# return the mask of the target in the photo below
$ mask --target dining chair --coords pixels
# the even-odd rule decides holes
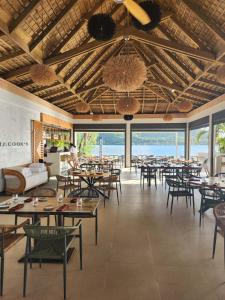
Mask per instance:
[[[204,218],[204,214],[208,209],[213,208],[217,205],[225,200],[222,196],[222,193],[220,189],[216,186],[206,187],[207,186],[202,186],[199,190],[199,191],[201,195],[200,210],[199,209],[200,216],[199,221],[199,225],[201,228],[202,218],[203,216]]]
[[[157,169],[153,167],[149,166],[143,166],[141,167],[140,180],[140,184],[142,184],[143,189],[144,187],[144,182],[146,178],[148,186],[152,185],[151,184],[151,180],[153,179],[155,183],[155,187],[157,188]]]
[[[118,179],[116,175],[110,175],[109,177],[105,178],[103,178],[100,182],[99,180],[99,184],[98,188],[103,191],[104,195],[103,199],[104,203],[104,207],[105,207],[106,195],[108,198],[109,199],[112,192],[115,191],[116,191],[118,207],[119,206],[119,201],[120,203],[119,199],[118,184]]]
[[[60,190],[63,190],[63,194],[65,198],[65,196],[67,191],[69,190],[70,192],[75,189],[80,187],[80,184],[73,183],[72,179],[68,176],[56,175],[57,183],[57,193],[59,189]]]
[[[111,169],[111,174],[112,176],[116,176],[117,180],[117,182],[119,185],[120,189],[120,193],[122,193],[121,177],[121,169]]]
[[[224,240],[224,269],[225,267],[225,203],[220,203],[213,208],[213,212],[215,217],[215,226],[214,231],[213,244],[212,257],[214,260],[215,254],[217,238],[217,235],[218,233],[222,235]]]
[[[186,206],[188,207],[188,199],[190,199],[190,204],[192,201],[193,207],[193,213],[195,216],[195,207],[194,194],[192,189],[184,183],[178,179],[177,180],[168,178],[166,178],[166,183],[167,183],[169,187],[167,199],[167,208],[169,204],[170,195],[172,197],[171,202],[170,215],[172,215],[174,198],[177,198],[177,200],[180,198],[185,198],[186,202]]]
[[[1,278],[0,279],[0,294],[2,297],[3,293],[4,271],[5,261],[5,253],[18,242],[26,235],[23,233],[17,233],[16,231],[21,228],[22,228],[26,225],[29,224],[29,220],[25,220],[24,222],[18,225],[0,225],[0,261],[1,259],[0,274]]]
[[[80,268],[81,271],[83,266],[82,247],[82,224],[80,219],[75,226],[50,226],[28,225],[24,225],[24,230],[27,238],[25,251],[24,266],[23,296],[26,297],[27,275],[27,270],[28,262],[32,268],[32,260],[39,261],[41,268],[41,261],[47,258],[57,260],[59,259],[63,261],[63,279],[64,295],[64,299],[66,299],[67,293],[67,253],[72,244],[77,237],[79,240]],[[32,248],[31,245],[32,240],[35,240],[35,244],[34,242]]]

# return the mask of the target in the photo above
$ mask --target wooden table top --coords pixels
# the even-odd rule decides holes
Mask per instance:
[[[85,214],[94,215],[97,208],[101,200],[97,198],[82,198],[82,205],[78,207],[77,203],[70,203],[71,199],[76,199],[74,198],[64,198],[62,203],[57,203],[57,198],[53,197],[39,197],[40,201],[38,201],[36,206],[33,205],[33,202],[25,203],[23,207],[11,213],[9,209],[15,206],[20,203],[23,203],[25,199],[31,198],[29,197],[19,197],[16,203],[13,203],[12,198],[9,199],[1,203],[0,208],[0,214],[13,214],[17,213],[22,214],[39,214],[37,215],[46,214],[50,214],[54,215],[61,214],[73,214],[80,215]],[[57,211],[58,208],[65,204],[67,205],[66,209],[62,211]],[[10,208],[1,208],[1,205],[10,203]],[[53,208],[50,210],[45,210],[46,206],[50,206]],[[43,202],[42,203],[41,199],[48,200]]]
[[[74,172],[73,174],[74,176],[83,177],[93,177],[95,178],[102,177],[106,178],[110,176],[112,174],[109,172],[92,172],[94,173],[87,171],[85,172],[78,173]]]

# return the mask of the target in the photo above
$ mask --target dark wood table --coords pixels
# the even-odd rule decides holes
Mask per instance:
[[[58,226],[63,226],[63,217],[86,218],[95,218],[95,240],[96,246],[98,241],[98,207],[101,200],[96,198],[90,199],[91,198],[86,199],[82,199],[82,205],[78,207],[77,203],[71,203],[72,198],[64,198],[62,203],[57,203],[57,198],[53,197],[44,197],[45,199],[41,197],[38,199],[47,200],[43,202],[38,201],[35,207],[32,202],[27,203],[25,202],[23,207],[15,211],[10,211],[10,209],[18,204],[22,203],[30,197],[19,197],[15,204],[11,198],[1,203],[0,208],[0,214],[17,215],[26,217],[28,215],[33,215],[33,222],[36,223],[38,222],[41,215],[55,215],[58,221]],[[65,204],[68,206],[62,211],[57,211],[58,208]],[[6,204],[10,204],[10,208],[1,208],[1,204]],[[45,210],[46,206],[52,206],[53,209],[49,210]],[[71,252],[69,256],[71,256]]]

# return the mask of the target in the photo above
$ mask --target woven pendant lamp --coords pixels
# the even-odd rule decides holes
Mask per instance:
[[[217,68],[216,75],[217,81],[218,81],[223,84],[225,84],[225,65],[221,65],[223,66]]]
[[[130,92],[140,88],[143,83],[147,77],[147,70],[144,62],[137,57],[133,55],[125,54],[127,55],[119,55],[111,58],[107,62],[103,68],[103,80],[105,84],[113,90],[120,92]]]
[[[30,70],[31,79],[36,83],[40,85],[47,86],[52,85],[57,79],[57,77],[54,70],[51,69],[48,65],[42,64],[36,64],[32,66]]]
[[[123,98],[119,99],[119,100],[116,105],[116,109],[120,114],[125,115],[131,115],[135,114],[139,111],[140,107],[140,102],[134,98],[132,97],[125,97],[127,98]]]
[[[163,120],[166,122],[172,121],[173,119],[172,115],[166,114],[163,116]]]
[[[79,113],[86,113],[90,111],[90,107],[88,103],[82,102],[80,102],[76,104],[76,111]]]
[[[182,100],[184,101],[179,102],[176,106],[179,112],[186,113],[192,110],[193,106],[192,102],[187,100]]]

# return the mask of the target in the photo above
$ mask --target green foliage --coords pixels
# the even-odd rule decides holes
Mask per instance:
[[[221,123],[217,125],[216,126],[216,131],[215,129],[216,137],[216,142],[218,146],[219,150],[219,151],[221,154],[225,153],[225,123]],[[207,136],[208,139],[208,129],[204,128],[199,131],[196,136],[196,141],[197,143],[201,143],[201,140]]]
[[[99,133],[93,132],[87,132],[83,133],[78,133],[77,136],[77,141],[78,155],[83,155],[90,156],[95,146],[97,140],[98,134]]]

